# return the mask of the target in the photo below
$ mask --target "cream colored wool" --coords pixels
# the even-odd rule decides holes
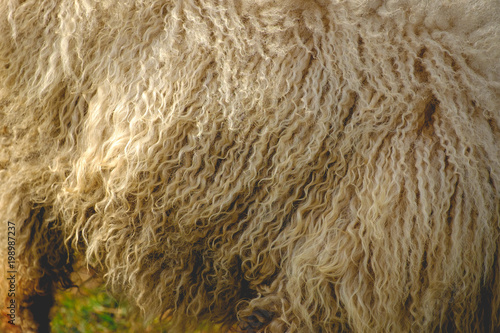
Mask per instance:
[[[36,295],[50,295],[57,281],[67,286],[73,258],[78,255],[101,272],[111,290],[132,300],[150,318],[171,310],[180,333],[204,319],[253,332],[437,332],[499,332],[500,321],[500,3],[493,0],[469,1],[321,1],[184,1],[2,0],[0,4],[0,173],[1,270],[5,271],[7,221],[16,222],[18,263],[18,316],[25,331],[37,330]]]

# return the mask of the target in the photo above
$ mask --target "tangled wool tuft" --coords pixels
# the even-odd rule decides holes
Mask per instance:
[[[17,224],[19,317],[26,331],[40,329],[33,307],[37,297],[49,294],[58,285],[68,286],[74,258],[80,258],[100,272],[114,294],[126,296],[151,319],[170,310],[177,329],[183,332],[203,319],[247,332],[418,332],[457,331],[492,332],[500,330],[500,6],[497,1],[337,0],[278,1],[84,0],[2,0],[0,4],[0,212],[2,251],[8,220]]]

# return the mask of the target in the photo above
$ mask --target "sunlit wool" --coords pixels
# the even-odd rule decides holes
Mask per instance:
[[[5,0],[0,2],[0,171],[1,270],[5,270],[7,220],[16,223],[19,319],[26,331],[37,329],[36,295],[50,294],[58,281],[67,286],[73,260],[79,257],[100,272],[112,291],[131,300],[151,318],[171,310],[180,332],[206,319],[253,332],[372,332],[497,331],[500,327],[500,4],[495,1],[211,1],[179,1]]]

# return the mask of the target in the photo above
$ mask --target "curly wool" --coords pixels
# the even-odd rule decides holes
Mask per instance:
[[[4,230],[8,220],[17,223],[18,270],[26,289],[38,292],[59,279],[66,286],[74,254],[82,254],[86,262],[100,271],[113,291],[134,301],[151,318],[171,310],[179,331],[206,319],[253,332],[372,332],[497,331],[500,327],[500,21],[500,7],[496,1],[285,1],[180,1],[7,0],[0,2],[0,144],[0,219]]]

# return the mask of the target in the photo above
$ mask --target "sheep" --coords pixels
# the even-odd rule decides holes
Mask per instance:
[[[77,260],[97,270],[113,294],[127,299],[143,311],[146,321],[170,311],[177,332],[187,331],[203,320],[221,324],[224,329],[248,332],[498,332],[500,325],[500,7],[497,1],[337,0],[240,0],[236,1],[128,0],[2,0],[0,4],[0,196],[2,304],[5,331],[49,332],[49,312],[55,290],[73,285],[70,275]]]

